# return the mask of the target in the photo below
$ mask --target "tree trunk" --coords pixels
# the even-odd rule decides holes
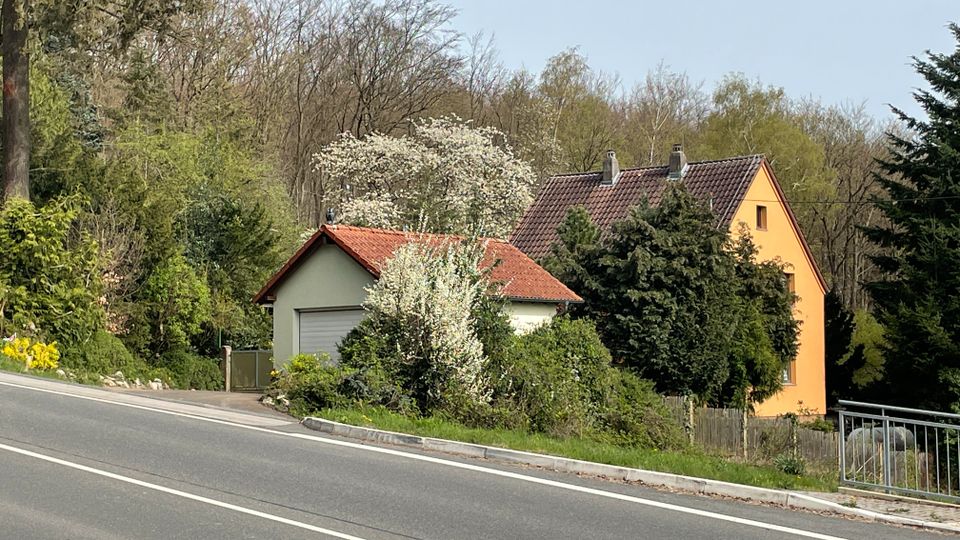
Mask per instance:
[[[29,199],[30,122],[29,117],[29,56],[27,50],[27,22],[28,0],[2,0],[2,9],[0,13],[2,20],[2,43],[0,49],[3,59],[3,101],[2,105],[3,125],[3,162],[4,196],[7,200],[15,197]]]

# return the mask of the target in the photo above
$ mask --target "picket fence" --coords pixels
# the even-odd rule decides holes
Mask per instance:
[[[770,462],[780,455],[796,455],[803,458],[808,467],[820,470],[838,470],[838,434],[834,432],[824,432],[795,425],[789,418],[757,418],[747,416],[747,437],[746,460],[757,462]],[[709,452],[744,458],[742,429],[743,417],[741,409],[725,409],[702,407],[694,407],[693,438],[696,445]],[[688,423],[688,407],[685,397],[664,397],[664,402],[681,426]]]

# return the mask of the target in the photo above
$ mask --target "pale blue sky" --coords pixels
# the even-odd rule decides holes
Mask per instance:
[[[460,32],[493,34],[503,62],[509,69],[523,66],[538,73],[549,57],[570,46],[579,46],[593,68],[617,73],[628,88],[661,60],[675,71],[684,71],[694,80],[705,81],[708,92],[725,73],[741,72],[764,83],[784,87],[789,96],[821,98],[825,103],[864,102],[869,112],[879,119],[889,119],[888,102],[915,114],[919,112],[909,93],[922,82],[909,65],[911,55],[921,55],[925,49],[949,53],[956,45],[945,25],[951,20],[960,21],[960,0],[865,0],[719,1],[699,0],[625,1],[603,0],[581,1],[543,0],[447,0],[460,11],[453,24]]]

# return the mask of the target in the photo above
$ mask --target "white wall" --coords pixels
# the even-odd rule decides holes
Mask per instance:
[[[516,333],[523,334],[533,330],[538,326],[548,323],[556,314],[557,310],[557,306],[553,304],[518,302],[513,303],[509,303],[506,308],[511,323]]]
[[[275,365],[281,366],[292,356],[298,353],[299,340],[297,318],[297,310],[314,309],[358,308],[366,297],[365,288],[373,284],[374,277],[337,246],[325,245],[320,247],[296,269],[290,273],[277,290],[273,314],[274,343],[273,348]]]

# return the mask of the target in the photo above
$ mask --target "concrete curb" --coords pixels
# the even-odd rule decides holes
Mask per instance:
[[[401,445],[470,457],[538,467],[555,471],[588,475],[641,483],[646,485],[669,488],[696,494],[730,497],[816,512],[831,512],[881,523],[910,526],[924,529],[956,533],[960,532],[960,527],[881,513],[850,507],[804,494],[660,472],[609,465],[553,456],[480,445],[354,426],[315,417],[305,417],[300,423],[310,429],[333,435],[385,444]]]

